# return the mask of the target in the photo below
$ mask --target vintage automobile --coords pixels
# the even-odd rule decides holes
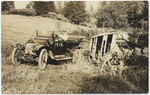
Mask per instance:
[[[96,35],[91,38],[90,45],[90,53],[89,60],[93,62],[98,63],[100,65],[100,69],[102,74],[110,74],[114,76],[115,75],[121,74],[123,70],[124,69],[126,68],[125,63],[125,59],[132,55],[133,59],[135,59],[135,57],[133,55],[133,50],[128,43],[128,35],[126,34],[121,34],[111,31],[113,32],[107,33],[102,33],[98,35]]]
[[[83,40],[84,37],[82,36],[76,36],[63,34],[59,34],[51,31],[36,31],[32,36],[25,44],[19,43],[18,43],[14,45],[14,49],[12,53],[12,62],[14,65],[18,65],[24,60],[33,62],[38,62],[38,65],[40,69],[44,69],[45,68],[47,63],[48,63],[48,59],[53,60],[57,60],[55,61],[62,60],[72,60],[73,62],[77,62],[80,60],[81,56],[80,47],[81,49],[80,44]]]

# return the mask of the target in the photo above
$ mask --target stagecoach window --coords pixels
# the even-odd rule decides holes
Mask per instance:
[[[111,47],[112,37],[113,39],[113,34],[112,34],[108,35],[108,37],[106,47],[105,53],[109,52]]]
[[[102,52],[102,58],[104,55],[104,50],[105,46],[104,48],[105,44],[105,40],[103,43]]]
[[[97,41],[96,52],[96,60],[100,54],[99,54],[101,50],[101,48],[103,36],[99,36]]]
[[[93,48],[94,38],[92,38],[92,40],[91,51],[92,53]]]

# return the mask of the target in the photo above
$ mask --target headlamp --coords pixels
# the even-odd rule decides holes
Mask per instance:
[[[36,46],[35,44],[30,47],[34,49]]]

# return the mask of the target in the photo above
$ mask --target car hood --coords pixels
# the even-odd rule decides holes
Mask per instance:
[[[40,39],[31,39],[33,40],[29,40],[28,43],[33,43],[37,45],[40,45],[49,46],[48,42],[46,40]]]

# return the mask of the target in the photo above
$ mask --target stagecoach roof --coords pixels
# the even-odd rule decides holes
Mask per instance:
[[[108,33],[101,33],[92,37],[92,38],[105,35],[114,34],[116,33],[112,32],[113,33],[110,32]]]

